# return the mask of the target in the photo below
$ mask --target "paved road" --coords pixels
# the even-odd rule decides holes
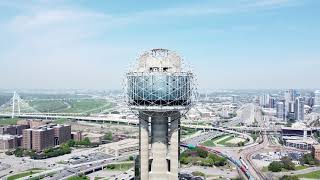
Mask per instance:
[[[37,177],[54,173],[51,177],[47,177],[43,179],[48,180],[62,180],[67,179],[73,176],[84,173],[92,172],[96,171],[101,170],[107,165],[114,162],[128,160],[129,156],[136,155],[134,154],[127,154],[129,155],[120,156],[115,158],[111,158],[99,160],[97,161],[85,163],[77,165],[66,165],[63,167],[61,167],[43,172],[34,175],[31,177]],[[28,177],[19,179],[20,180],[26,180],[30,178]]]
[[[202,143],[203,142],[216,137],[220,136],[225,133],[214,131],[211,132],[204,132],[200,134],[199,135],[188,139],[182,142],[187,144],[191,144],[195,146],[196,146]]]
[[[273,173],[273,175],[277,177],[281,177],[285,175],[294,175],[305,174],[310,173],[314,171],[319,171],[320,169],[320,167],[311,167],[306,169],[295,171],[289,172],[285,172]]]

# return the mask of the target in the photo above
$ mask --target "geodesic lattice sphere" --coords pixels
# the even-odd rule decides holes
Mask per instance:
[[[166,113],[179,111],[183,114],[188,110],[189,110],[193,102],[195,95],[195,85],[194,74],[190,71],[185,71],[182,67],[182,58],[177,54],[166,49],[153,49],[142,54],[138,59],[137,67],[126,74],[126,99],[127,103],[131,109],[141,112],[145,111],[162,112]]]

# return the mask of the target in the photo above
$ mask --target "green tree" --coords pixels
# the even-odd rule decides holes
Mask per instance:
[[[283,168],[289,170],[295,170],[295,165],[292,161],[291,158],[288,157],[288,156],[284,156],[286,157],[281,158],[281,161],[283,165]]]
[[[83,144],[84,145],[88,146],[91,145],[90,139],[87,137],[85,138],[84,139],[82,142]]]
[[[207,156],[214,161],[218,161],[219,158],[220,157],[215,154],[211,153]]]
[[[109,141],[113,140],[113,137],[111,132],[109,132],[105,134],[104,137],[105,140],[109,140]]]
[[[192,161],[187,157],[181,157],[180,160],[181,163],[184,164],[188,164]]]
[[[23,157],[24,155],[24,150],[20,148],[17,148],[14,152],[15,156],[18,157]]]
[[[301,164],[315,165],[316,163],[316,162],[311,153],[307,153],[309,154],[304,154],[302,158],[300,160]]]
[[[208,152],[200,148],[197,148],[196,150],[198,155],[202,158],[206,158],[208,156]]]
[[[274,161],[270,163],[268,167],[268,170],[274,172],[280,172],[281,171],[283,166],[282,162],[276,161]]]

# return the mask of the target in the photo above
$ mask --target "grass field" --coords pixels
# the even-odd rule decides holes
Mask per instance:
[[[232,135],[222,135],[224,136],[217,137],[210,140],[205,141],[202,145],[210,147],[214,147],[218,145],[227,146],[237,146],[237,143],[231,143],[230,141],[234,139],[235,137]],[[244,139],[243,141],[245,141]]]
[[[74,176],[67,179],[68,180],[88,180],[90,179],[86,176],[82,175],[83,176]]]
[[[202,144],[202,145],[210,147],[215,147],[217,143],[221,140],[222,140],[228,136],[229,135],[224,135],[222,136],[216,137],[206,141],[203,143]]]
[[[305,166],[298,165],[300,166],[295,166],[295,171],[302,170],[308,168]],[[268,171],[268,166],[264,166],[262,169],[263,172],[268,172],[269,170]],[[283,168],[281,171],[282,172],[287,172],[289,171]]]
[[[31,169],[27,171],[17,174],[13,175],[8,177],[7,180],[15,180],[20,178],[29,176],[37,173],[45,171],[43,169],[33,168],[35,169]]]
[[[309,173],[305,174],[297,175],[299,178],[303,178],[316,179],[320,179],[320,171],[316,171]]]
[[[295,166],[295,170],[297,171],[298,170],[302,170],[308,168],[305,166],[298,165],[300,166]]]
[[[215,147],[217,145],[211,140],[207,140],[209,141],[206,141],[200,145],[211,147]]]
[[[112,104],[109,102],[105,100],[101,99],[80,99],[78,100],[41,100],[37,101],[37,100],[29,102],[30,106],[39,111],[40,112],[44,112],[44,113],[48,112],[53,113],[98,113],[106,110],[111,108]]]
[[[233,139],[235,137],[231,136],[229,137],[228,137],[220,141],[218,141],[218,144],[226,146],[233,145],[233,144],[227,142]]]
[[[128,162],[124,163],[116,164],[111,164],[107,166],[106,170],[119,171],[124,171],[128,170],[134,166],[133,162]]]
[[[64,124],[70,122],[70,120],[61,118],[62,119],[58,119],[54,120],[54,123],[59,124]]]
[[[106,100],[97,99],[93,99],[91,100],[78,100],[68,101],[71,107],[67,109],[63,110],[63,112],[68,113],[97,113],[107,109],[110,109],[112,105],[111,104],[111,103],[106,101]]]
[[[11,119],[13,118],[0,118],[0,125],[15,125],[17,123],[18,119],[16,118]]]
[[[29,102],[29,105],[35,109],[41,112],[58,112],[63,111],[63,110],[68,108],[68,104],[66,102],[58,100],[47,100],[45,101],[33,101]]]

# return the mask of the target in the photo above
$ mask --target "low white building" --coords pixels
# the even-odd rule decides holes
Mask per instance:
[[[115,156],[120,156],[134,153],[135,152],[139,151],[139,140],[137,139],[127,139],[112,143],[104,145],[103,145],[105,153]]]

